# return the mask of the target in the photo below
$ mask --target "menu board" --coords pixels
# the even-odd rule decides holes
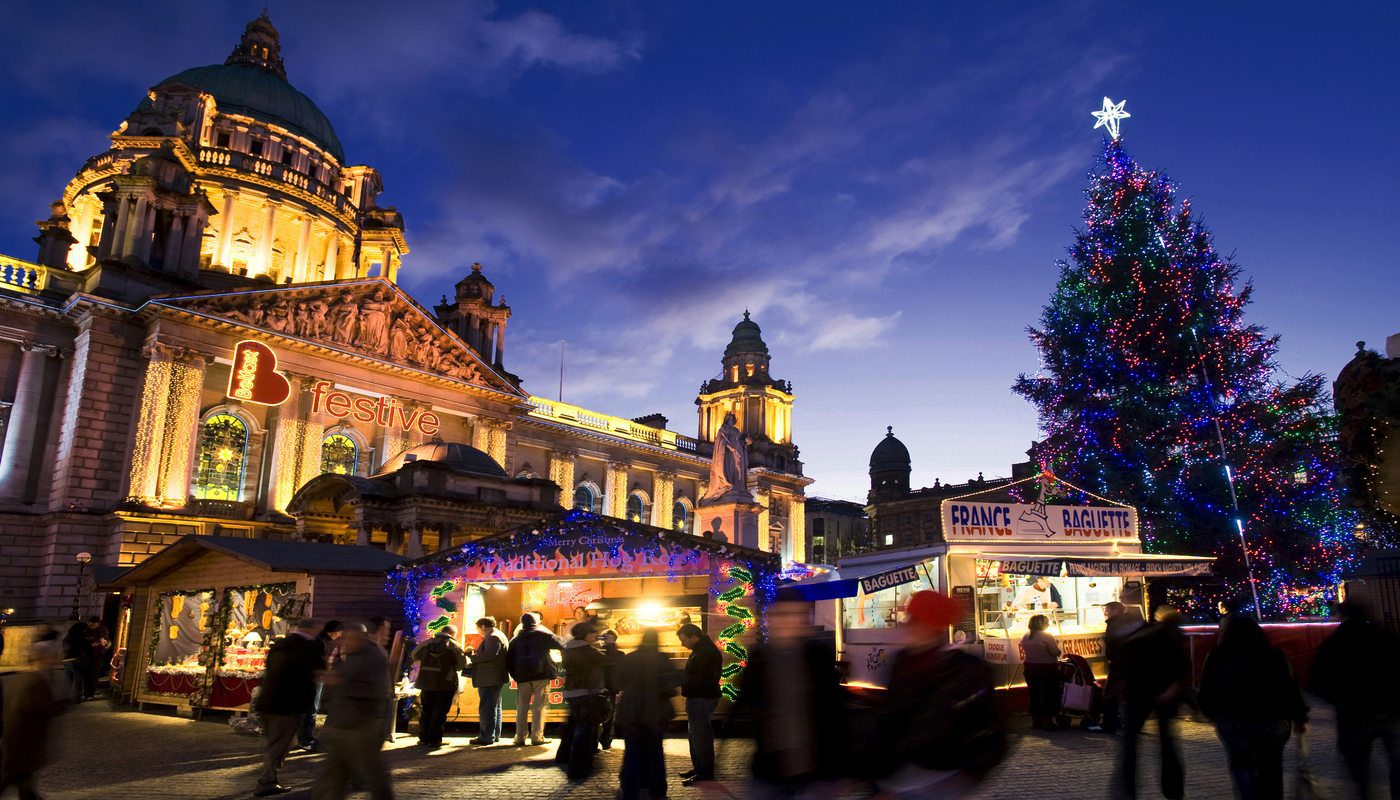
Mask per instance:
[[[953,624],[952,643],[957,644],[969,644],[977,641],[975,598],[974,587],[969,585],[952,586],[951,597],[957,607],[957,618]]]

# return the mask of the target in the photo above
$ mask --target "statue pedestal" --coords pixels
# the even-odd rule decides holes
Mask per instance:
[[[722,499],[707,503],[702,503],[696,510],[698,521],[699,535],[724,541],[755,549],[759,548],[758,514],[761,506],[751,500],[735,500]]]

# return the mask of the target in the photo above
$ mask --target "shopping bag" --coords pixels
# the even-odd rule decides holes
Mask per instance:
[[[1296,736],[1297,742],[1297,765],[1295,775],[1293,797],[1297,800],[1320,800],[1323,796],[1319,791],[1317,779],[1310,765],[1306,736],[1300,733]]]
[[[1075,682],[1064,683],[1062,698],[1062,708],[1065,713],[1085,714],[1090,710],[1092,703],[1092,688],[1087,684]]]

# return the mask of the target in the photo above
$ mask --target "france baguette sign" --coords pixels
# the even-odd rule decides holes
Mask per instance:
[[[1127,507],[1097,506],[1049,506],[1042,504],[994,503],[949,500],[942,503],[943,534],[947,542],[1017,542],[1129,540],[1138,538],[1137,510]]]

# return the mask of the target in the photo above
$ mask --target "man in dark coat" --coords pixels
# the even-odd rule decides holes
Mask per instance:
[[[496,629],[496,620],[492,617],[483,617],[476,622],[477,629],[481,637],[480,646],[466,651],[471,663],[471,674],[473,686],[477,689],[479,698],[479,736],[470,743],[487,746],[497,743],[501,735],[501,692],[508,679],[507,672],[507,659],[508,643],[504,635]]]
[[[414,686],[420,690],[421,716],[419,745],[437,747],[442,745],[446,719],[460,686],[459,675],[466,665],[466,655],[455,639],[457,632],[454,626],[446,625],[441,628],[435,636],[419,645],[412,653],[412,660],[420,665]]]
[[[330,690],[326,725],[322,733],[328,750],[313,787],[312,800],[343,800],[346,796],[346,784],[353,775],[369,791],[371,800],[392,800],[393,794],[389,772],[382,754],[384,725],[390,714],[391,685],[387,657],[383,649],[370,639],[364,625],[347,625],[340,644],[345,658],[326,675],[325,681]]]
[[[667,794],[663,744],[663,736],[667,723],[676,715],[672,701],[682,677],[667,655],[659,651],[659,633],[650,628],[643,631],[639,649],[622,657],[614,672],[615,687],[620,694],[615,716],[616,725],[625,742],[620,773],[621,800],[638,800],[644,788],[652,798],[664,798]]]
[[[563,645],[552,633],[538,626],[538,621],[532,613],[521,615],[519,628],[507,651],[508,675],[517,682],[517,702],[515,720],[514,745],[521,746],[526,743],[527,714],[529,718],[530,745],[542,745],[548,743],[544,736],[548,687],[558,673],[550,651],[561,651]]]
[[[1400,640],[1372,621],[1365,607],[1352,600],[1341,604],[1337,610],[1343,621],[1320,645],[1309,676],[1309,690],[1335,706],[1337,718],[1337,745],[1360,795],[1366,797],[1369,790],[1371,750],[1376,739],[1380,739],[1388,760],[1390,798],[1400,798],[1400,687],[1394,677],[1395,664],[1400,663]]]
[[[692,770],[681,774],[685,787],[697,782],[714,780],[715,757],[712,718],[720,697],[720,681],[723,657],[712,639],[694,624],[686,624],[678,630],[677,635],[683,645],[692,651],[686,663],[682,693],[685,699]]]
[[[1162,795],[1170,800],[1179,800],[1184,795],[1184,768],[1178,748],[1174,724],[1178,708],[1190,681],[1190,662],[1177,619],[1174,615],[1166,615],[1162,620],[1146,626],[1122,641],[1124,724],[1120,745],[1119,762],[1111,781],[1111,796],[1126,798],[1137,797],[1137,752],[1140,733],[1149,717],[1157,715],[1161,764],[1160,773]]]
[[[314,711],[317,679],[324,668],[326,656],[323,643],[316,638],[317,627],[313,620],[305,619],[298,622],[293,632],[274,642],[269,649],[266,661],[266,672],[253,708],[262,716],[265,734],[264,765],[253,794],[259,798],[289,792],[289,788],[278,784],[278,773],[307,714]]]
[[[846,706],[837,671],[834,643],[809,636],[811,604],[782,598],[767,611],[769,641],[752,652],[734,712],[755,720],[755,747],[752,771],[754,781],[764,789],[759,796],[801,796],[823,792],[813,791],[813,785],[840,777],[845,758],[843,737],[847,729]]]

